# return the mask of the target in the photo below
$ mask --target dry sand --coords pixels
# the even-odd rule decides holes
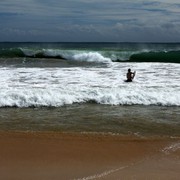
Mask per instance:
[[[173,180],[180,180],[180,141],[178,138],[174,139],[166,138],[144,138],[107,135],[58,133],[22,132],[0,132],[0,180],[69,180],[78,179],[82,180],[101,179],[117,180],[126,179],[128,180],[133,179],[142,180],[147,179],[160,180],[158,179]]]

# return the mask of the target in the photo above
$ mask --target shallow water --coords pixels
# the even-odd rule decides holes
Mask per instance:
[[[30,131],[48,131],[71,132],[82,132],[89,133],[87,132],[100,133],[114,133],[118,134],[144,136],[180,136],[180,123],[179,119],[180,115],[180,107],[171,107],[149,106],[141,106],[137,105],[133,106],[120,106],[100,105],[91,103],[89,104],[77,104],[56,108],[0,108],[0,130]]]

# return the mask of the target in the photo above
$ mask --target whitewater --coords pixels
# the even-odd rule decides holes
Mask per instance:
[[[138,43],[0,43],[0,107],[59,107],[79,103],[92,103],[110,105],[146,105],[169,106],[180,106],[180,85],[179,81],[180,73],[180,44],[154,44],[148,43],[144,44]],[[125,83],[127,69],[132,68],[132,71],[136,71],[136,76],[132,83]]]
[[[1,75],[0,84],[0,107],[36,107],[47,106],[58,107],[75,103],[94,103],[110,105],[150,105],[173,106],[180,106],[180,85],[179,81],[180,73],[180,64],[170,63],[129,63],[107,62],[104,66],[90,67],[83,66],[75,67],[46,67],[42,68],[38,67],[34,68],[30,67],[0,67],[0,77]],[[128,83],[124,82],[128,68],[136,71],[136,77],[132,83]]]

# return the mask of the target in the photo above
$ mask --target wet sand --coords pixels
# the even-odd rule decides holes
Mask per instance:
[[[0,132],[0,179],[7,180],[58,180],[81,179],[85,180],[96,179],[143,179],[168,179],[180,179],[180,139],[160,138],[143,138],[132,136],[105,135],[72,133],[30,132]]]

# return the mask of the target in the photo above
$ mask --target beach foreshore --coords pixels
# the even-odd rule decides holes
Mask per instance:
[[[69,180],[76,180],[107,179],[112,180],[125,179],[129,180],[134,179],[142,180],[147,179],[163,179],[167,180],[180,178],[180,138],[170,138],[164,137],[160,138],[150,137],[146,138],[133,136],[127,136],[107,134],[69,133],[45,132],[0,132],[0,179],[5,180]]]

